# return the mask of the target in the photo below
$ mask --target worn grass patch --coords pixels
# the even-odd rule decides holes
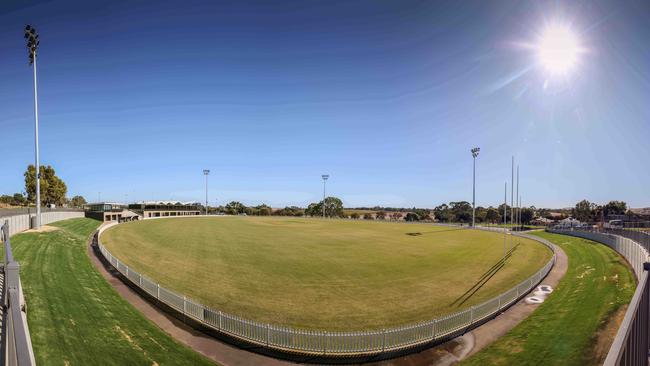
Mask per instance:
[[[624,261],[616,252],[604,245],[580,238],[547,233],[536,233],[535,235],[548,239],[562,248],[568,256],[568,269],[566,274],[550,297],[530,316],[506,335],[461,364],[466,365],[601,365],[606,354],[602,349],[607,349],[613,338],[611,321],[611,317],[616,315],[618,309],[625,306],[630,301],[635,289],[635,277]],[[605,341],[597,336],[609,337]]]
[[[105,231],[101,240],[112,253],[129,265],[165,286],[218,309],[259,321],[308,328],[339,330],[380,328],[425,320],[482,302],[515,285],[541,268],[552,257],[549,249],[537,242],[524,239],[501,269],[491,271],[503,255],[503,235],[498,233],[430,225],[360,221],[265,217],[215,217],[153,220],[123,224]]]
[[[21,265],[21,278],[27,304],[28,321],[37,364],[44,365],[214,365],[210,361],[186,347],[176,342],[120,297],[96,270],[88,258],[86,243],[88,236],[99,226],[97,221],[83,218],[63,221],[51,225],[61,229],[48,232],[18,234],[12,238],[12,246],[15,257]]]

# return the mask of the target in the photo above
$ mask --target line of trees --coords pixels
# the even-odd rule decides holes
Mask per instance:
[[[585,199],[577,203],[570,214],[576,219],[583,222],[594,222],[608,219],[612,215],[626,215],[630,217],[635,217],[636,215],[628,209],[626,201],[611,201],[604,205],[599,205]]]
[[[442,222],[452,222],[471,223],[472,219],[472,207],[470,203],[466,201],[456,201],[448,204],[444,203],[434,208],[433,213],[436,220]],[[495,208],[492,206],[487,207],[477,206],[475,212],[475,221],[478,223],[498,224],[503,222],[505,208],[506,221],[510,222],[511,216],[511,206],[502,204]],[[529,207],[525,207],[521,209],[521,221],[525,224],[529,224],[535,216],[536,208],[533,206]]]

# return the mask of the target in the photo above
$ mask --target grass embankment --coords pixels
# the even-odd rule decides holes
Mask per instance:
[[[44,365],[214,365],[209,360],[175,341],[124,300],[117,293],[97,271],[88,257],[86,244],[88,237],[98,226],[98,221],[83,218],[63,221],[54,224],[59,230],[40,233],[25,233],[11,237],[14,255],[21,265],[21,278],[27,304],[28,322],[37,364]]]
[[[618,326],[616,322],[621,320],[625,305],[630,301],[635,289],[635,279],[633,274],[619,255],[604,245],[576,237],[545,233],[534,234],[548,239],[562,248],[568,257],[568,270],[551,296],[529,317],[505,336],[461,364],[468,365],[594,365],[602,364]]]
[[[389,223],[385,222],[266,217],[218,217],[213,218],[180,218],[127,223],[107,230],[102,236],[102,241],[113,254],[140,272],[168,287],[217,309],[260,321],[316,329],[341,330],[373,329],[420,321],[459,310],[481,302],[510,288],[538,270],[551,258],[551,251],[533,240],[523,240],[505,266],[494,274],[490,270],[503,256],[503,237],[500,233],[418,224]]]

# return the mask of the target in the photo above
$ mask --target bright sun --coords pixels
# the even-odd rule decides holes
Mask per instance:
[[[539,60],[545,69],[552,75],[564,75],[573,69],[577,63],[580,50],[580,46],[576,35],[575,35],[568,26],[554,25],[547,28],[542,34],[537,47]]]

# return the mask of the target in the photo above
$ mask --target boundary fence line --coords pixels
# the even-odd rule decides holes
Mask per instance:
[[[94,236],[94,243],[106,261],[134,286],[167,306],[178,314],[191,319],[207,328],[240,340],[276,351],[329,357],[373,355],[403,350],[452,338],[462,334],[484,323],[518,301],[538,285],[551,270],[557,258],[553,244],[541,238],[524,234],[513,234],[537,241],[548,247],[553,253],[552,258],[536,273],[502,294],[475,306],[435,319],[386,329],[363,331],[339,331],[309,330],[265,323],[255,321],[213,309],[185,296],[165,288],[151,279],[139,273],[111,254],[101,242],[100,237],[102,232],[117,224],[113,223],[101,226]]]
[[[598,242],[610,247],[624,257],[632,268],[638,281],[634,295],[628,306],[626,313],[613,341],[603,365],[608,366],[622,365],[627,366],[645,366],[649,364],[650,330],[650,282],[648,278],[650,245],[650,235],[637,231],[621,229],[605,229],[598,231],[582,229],[564,230],[548,229],[549,232],[579,237]]]

